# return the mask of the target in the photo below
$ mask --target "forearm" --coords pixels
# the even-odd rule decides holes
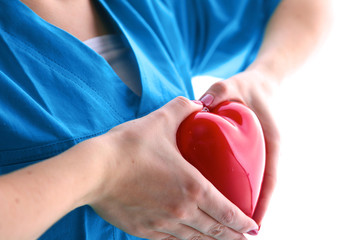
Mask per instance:
[[[283,0],[278,7],[268,24],[264,39],[258,55],[255,61],[249,67],[249,69],[259,69],[272,75],[279,81],[290,72],[297,68],[311,53],[323,38],[331,21],[330,4],[330,0],[319,0],[315,1],[311,0]]]
[[[94,147],[97,140],[91,140],[79,144],[66,152],[55,157],[6,175],[0,177],[0,239],[34,239],[38,237],[63,216],[75,208],[87,203],[86,201],[90,198],[89,194],[97,187],[99,177],[102,171],[101,166],[97,160],[97,156],[101,153],[98,148]]]

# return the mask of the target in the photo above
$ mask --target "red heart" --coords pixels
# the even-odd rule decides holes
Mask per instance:
[[[260,192],[263,176],[265,164],[265,147],[263,133],[259,122],[255,114],[248,108],[242,104],[234,102],[223,102],[217,106],[210,112],[203,111],[194,113],[184,120],[180,126],[177,133],[177,144],[180,151],[184,158],[200,171],[220,192],[241,209],[247,215],[252,218]]]

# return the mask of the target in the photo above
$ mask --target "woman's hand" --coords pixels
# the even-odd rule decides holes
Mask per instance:
[[[264,38],[256,58],[252,64],[243,72],[223,81],[215,83],[204,95],[201,100],[210,108],[225,100],[230,100],[243,102],[255,112],[259,119],[263,129],[265,137],[266,149],[266,165],[264,179],[260,196],[253,218],[256,222],[260,225],[270,200],[276,181],[276,168],[278,159],[280,144],[280,136],[273,117],[269,108],[269,99],[273,91],[273,87],[304,62],[324,38],[331,24],[332,20],[331,6],[330,1],[324,0],[315,1],[309,0],[300,1],[294,0],[282,0],[268,23]]]
[[[257,70],[251,70],[249,69],[230,78],[216,83],[211,86],[201,99],[202,103],[210,109],[222,102],[226,100],[238,101],[243,103],[252,109],[259,119],[263,129],[266,147],[266,164],[264,178],[260,195],[253,217],[254,220],[260,225],[269,203],[276,181],[276,170],[278,159],[280,144],[280,139],[279,132],[269,108],[269,99],[272,94],[274,86],[278,80],[273,76]]]
[[[133,235],[151,239],[197,239],[201,236],[205,239],[245,239],[242,233],[258,228],[256,223],[245,215],[233,204],[228,200],[179,154],[176,143],[176,134],[178,126],[189,114],[202,108],[202,104],[197,104],[180,97],[145,117],[119,125],[105,134],[82,142],[54,157],[0,177],[0,239],[36,239],[61,217],[77,207],[88,204],[107,221]]]
[[[176,132],[181,122],[192,112],[201,110],[202,105],[194,103],[180,96],[158,110],[145,117],[120,125],[101,137],[108,145],[108,160],[105,177],[89,203],[99,215],[114,225],[131,234],[141,237],[153,239],[195,239],[199,236],[204,236],[200,239],[245,239],[242,233],[257,229],[257,225],[221,194],[191,165],[180,154],[176,145]]]

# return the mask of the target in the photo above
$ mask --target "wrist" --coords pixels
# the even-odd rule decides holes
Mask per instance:
[[[119,187],[118,184],[123,181],[124,176],[128,173],[127,168],[126,161],[121,161],[124,156],[123,148],[124,150],[131,146],[124,146],[123,141],[125,139],[123,131],[119,131],[120,127],[116,127],[105,134],[85,141],[83,146],[80,147],[88,150],[88,156],[85,161],[87,162],[91,179],[89,179],[90,185],[88,190],[79,203],[81,205],[89,205],[93,206],[109,197],[113,190]]]
[[[89,205],[97,200],[103,196],[105,182],[108,169],[108,162],[110,158],[109,155],[110,155],[109,146],[106,142],[106,138],[99,136],[80,143],[75,147],[77,152],[82,153],[78,159],[79,163],[79,168],[80,174],[82,178],[81,180],[83,187],[83,191],[79,198],[76,202],[74,207],[79,207],[85,205]]]

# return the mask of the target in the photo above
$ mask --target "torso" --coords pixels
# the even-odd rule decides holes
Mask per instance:
[[[38,15],[46,21],[56,26],[69,33],[84,43],[86,40],[101,39],[96,37],[103,37],[108,38],[114,31],[112,26],[106,17],[101,8],[95,1],[91,0],[20,0],[24,3]],[[107,60],[117,74],[123,81],[136,95],[141,96],[141,86],[137,67],[134,58],[130,49],[128,49],[126,53],[121,53],[125,49],[121,48],[119,49],[112,49],[117,54],[111,53],[104,53],[94,50]],[[108,51],[110,47],[102,46]],[[110,54],[111,55],[110,60],[106,56]],[[112,42],[106,42],[107,45]],[[114,55],[117,59],[114,59]]]
[[[0,104],[0,175],[8,173],[63,152],[83,140],[102,134],[121,123],[143,116],[159,108],[175,97],[179,95],[194,99],[191,86],[191,77],[200,74],[213,74],[218,77],[225,78],[239,69],[244,69],[256,53],[258,44],[261,40],[264,20],[255,16],[263,16],[264,7],[277,0],[268,0],[226,1],[230,4],[224,7],[221,1],[133,1],[109,0],[93,0],[100,5],[97,10],[108,9],[109,22],[115,25],[118,34],[120,29],[129,40],[139,65],[142,78],[142,94],[140,98],[126,88],[104,60],[87,46],[65,32],[46,23],[17,0],[0,0]],[[101,26],[95,24],[97,16],[90,11],[85,11],[85,6],[91,6],[89,0],[21,0],[46,21],[70,33],[82,41],[98,36],[107,34],[106,21],[102,21]],[[83,239],[137,239],[108,224],[94,213],[90,207],[84,206],[67,215],[39,239],[65,238],[70,240]],[[198,28],[204,23],[209,29]],[[67,4],[65,8],[60,8],[60,4]],[[205,14],[204,9],[209,10],[209,14]],[[237,32],[234,26],[241,27]],[[243,14],[251,18],[244,18]]]

